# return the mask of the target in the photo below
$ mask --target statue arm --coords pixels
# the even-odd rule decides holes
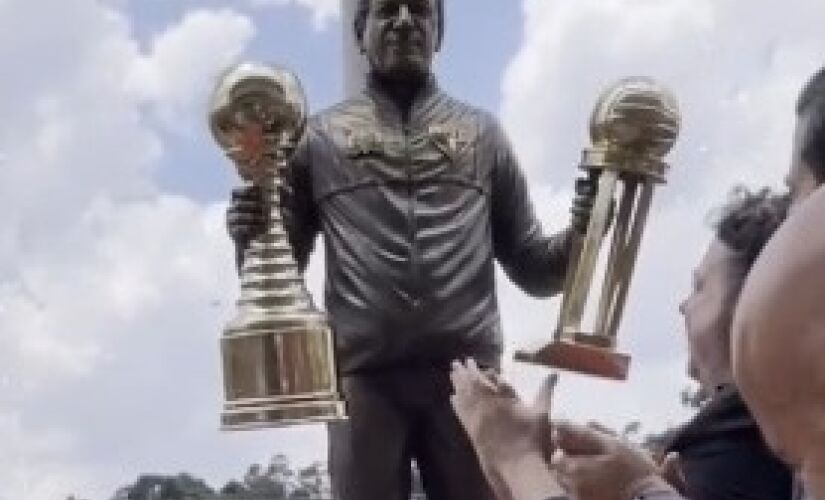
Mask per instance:
[[[567,268],[573,232],[569,229],[551,236],[545,235],[535,214],[525,178],[509,143],[500,128],[494,126],[491,139],[494,158],[491,176],[491,207],[492,229],[495,255],[510,279],[528,294],[539,297],[550,296],[562,291]]]
[[[284,219],[284,224],[296,262],[301,272],[305,271],[318,234],[321,228],[319,215],[313,195],[311,172],[311,160],[309,140],[305,137],[292,159],[288,173],[281,191],[282,214]],[[308,128],[307,134],[312,134]]]

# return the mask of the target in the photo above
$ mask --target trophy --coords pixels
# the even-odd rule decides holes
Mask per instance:
[[[679,133],[680,117],[677,102],[670,92],[649,78],[631,77],[621,80],[603,92],[596,104],[590,123],[591,146],[583,151],[580,168],[586,172],[590,180],[598,182],[598,190],[586,234],[573,237],[559,321],[552,342],[536,352],[517,352],[515,359],[621,381],[627,378],[630,356],[615,351],[618,326],[624,307],[640,242],[649,210],[655,184],[664,182],[668,165],[662,160],[672,147]],[[617,192],[619,199],[599,301],[592,330],[582,327],[603,239],[608,231]]]
[[[220,79],[211,100],[209,123],[214,138],[227,155],[234,161],[241,176],[259,186],[264,194],[267,214],[267,230],[252,241],[245,251],[237,315],[226,327],[221,342],[224,379],[225,401],[221,418],[222,428],[228,430],[256,429],[346,418],[345,405],[339,393],[332,333],[324,314],[315,308],[294,258],[283,223],[280,205],[280,191],[290,158],[305,130],[308,107],[299,82],[295,76],[282,68],[254,63],[243,63],[228,70]]]

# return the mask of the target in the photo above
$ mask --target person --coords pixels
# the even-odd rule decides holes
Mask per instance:
[[[677,498],[680,493],[693,500],[740,499],[780,500],[791,497],[792,479],[789,470],[769,451],[733,382],[730,348],[730,337],[734,311],[745,277],[765,244],[784,219],[790,199],[764,190],[753,193],[738,187],[715,224],[715,235],[694,274],[693,290],[680,306],[687,332],[690,374],[697,379],[709,399],[694,418],[679,430],[669,447],[670,455],[664,465],[656,465],[648,453],[601,429],[562,423],[550,426],[547,419],[530,427],[525,424],[526,415],[530,415],[512,394],[474,368],[474,364],[455,364],[453,375],[456,392],[453,403],[479,454],[482,465],[502,498],[540,498],[539,494],[556,494],[559,485],[583,500],[629,500],[633,498]],[[535,478],[545,478],[532,494],[508,495],[509,484],[518,480],[510,470],[528,471],[528,465],[537,463],[549,452],[536,436],[556,435],[555,444],[564,454],[554,461],[557,485],[551,482],[552,470],[546,461],[542,473],[534,472]],[[532,465],[532,470],[541,469],[541,465]]]
[[[732,344],[734,377],[769,444],[794,470],[800,478],[799,497],[825,499],[825,362],[825,308],[821,305],[825,292],[825,236],[820,229],[825,207],[825,68],[816,73],[802,90],[798,102],[791,166],[786,181],[793,197],[792,211],[787,221],[767,246],[748,279],[735,315]]]
[[[693,275],[692,291],[679,307],[684,318],[689,354],[689,374],[699,382],[700,390],[707,398],[697,415],[679,429],[668,445],[666,451],[677,454],[683,480],[682,491],[691,500],[754,499],[779,500],[790,497],[793,482],[788,468],[770,452],[733,381],[730,345],[733,314],[746,277],[760,252],[786,216],[789,200],[787,196],[775,196],[767,189],[753,193],[740,188],[734,190],[730,201],[721,211],[715,225],[715,235]]]
[[[577,184],[572,227],[550,237],[544,234],[535,215],[521,169],[501,127],[491,115],[448,96],[438,86],[430,68],[445,33],[443,0],[357,0],[354,28],[357,41],[370,66],[364,92],[314,116],[292,160],[281,198],[284,221],[298,265],[305,269],[317,235],[323,234],[326,263],[325,304],[335,336],[338,367],[350,418],[329,426],[331,472],[336,498],[343,500],[395,500],[409,497],[411,459],[417,462],[428,499],[491,499],[474,452],[450,406],[449,368],[451,360],[472,357],[486,370],[495,370],[500,364],[502,336],[495,290],[495,261],[501,265],[509,278],[530,295],[546,297],[558,293],[563,286],[573,231],[585,229],[596,187],[583,181]],[[264,230],[260,194],[254,187],[235,190],[226,219],[235,243],[240,267],[250,239]]]

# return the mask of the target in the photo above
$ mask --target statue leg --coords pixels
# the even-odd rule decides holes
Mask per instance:
[[[350,419],[345,421],[328,424],[329,446],[329,463],[335,500],[408,500],[410,491],[410,456],[409,452],[410,418],[399,406],[394,399],[395,391],[391,376],[380,373],[344,376],[341,381],[341,387],[347,402]]]
[[[433,386],[444,386],[446,390],[422,412],[411,437],[413,454],[420,470],[422,481],[428,500],[496,500],[482,471],[476,454],[463,428],[457,418],[449,402],[450,387],[449,372],[443,371],[437,374]]]

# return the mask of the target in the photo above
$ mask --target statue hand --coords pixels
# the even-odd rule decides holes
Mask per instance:
[[[226,216],[226,221],[228,233],[235,242],[248,241],[266,230],[266,216],[262,190],[253,184],[232,189],[230,202]]]
[[[593,207],[598,195],[598,175],[591,175],[576,179],[575,184],[575,192],[571,208],[572,218],[572,227],[575,232],[580,235],[585,235],[587,232]],[[615,213],[615,202],[611,200],[610,208],[608,214],[608,222],[605,228],[605,234],[610,230]]]

